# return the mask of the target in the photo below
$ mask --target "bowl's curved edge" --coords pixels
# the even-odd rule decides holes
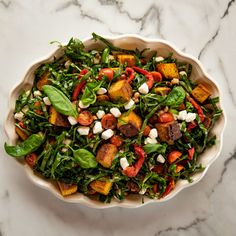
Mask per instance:
[[[136,208],[152,203],[161,203],[165,202],[169,200],[175,196],[181,191],[186,188],[192,186],[200,181],[205,175],[208,169],[221,153],[223,141],[223,134],[226,124],[226,118],[221,99],[220,102],[220,108],[223,110],[221,120],[222,118],[222,125],[219,140],[219,145],[218,151],[205,168],[203,172],[199,175],[198,179],[173,191],[168,195],[164,198],[156,200],[152,199],[148,199],[143,203],[138,204],[137,203],[116,202],[112,202],[109,204],[100,204],[86,197],[86,198],[83,197],[79,199],[68,198],[70,197],[65,198],[60,195],[59,192],[51,188],[52,186],[46,181],[42,179],[42,181],[37,181],[40,179],[36,179],[36,175],[34,173],[27,165],[23,165],[26,169],[26,173],[29,178],[33,183],[42,188],[50,192],[55,196],[61,200],[71,203],[79,203],[87,206],[93,208],[101,209],[114,207],[131,208]],[[176,46],[164,40],[158,39],[152,39],[146,38],[133,34],[127,34],[119,36],[105,36],[103,37],[111,41],[116,40],[130,38],[138,39],[146,43],[156,43],[158,42],[166,45],[172,49],[178,54],[183,57],[188,58],[195,62],[199,67],[202,72],[209,81],[213,82],[217,89],[220,97],[222,98],[218,83],[212,79],[210,75],[206,72],[202,65],[200,61],[194,57],[186,53],[181,52]],[[9,129],[9,121],[12,116],[12,113],[14,109],[12,99],[12,95],[24,82],[26,77],[33,67],[37,67],[41,64],[45,62],[50,60],[56,52],[60,50],[60,48],[55,49],[45,57],[43,57],[37,60],[29,66],[29,68],[22,78],[24,78],[17,83],[9,93],[8,104],[9,109],[6,118],[4,125],[4,130],[9,140],[11,136]],[[85,43],[92,39],[92,37],[88,37],[81,41]],[[44,181],[44,183],[41,182]]]

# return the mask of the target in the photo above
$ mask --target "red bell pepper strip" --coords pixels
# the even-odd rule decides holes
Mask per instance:
[[[147,83],[149,89],[151,89],[153,85],[154,81],[153,75],[148,71],[138,67],[134,66],[133,67],[134,71],[135,71],[141,74],[145,75],[146,79],[147,79],[146,83]]]
[[[83,81],[79,83],[79,85],[78,83],[74,89],[72,96],[72,101],[76,101],[78,96],[80,93],[83,87],[85,86],[86,82],[87,81]],[[80,80],[82,76],[88,73],[88,70],[87,69],[83,69],[83,71],[82,69],[78,77],[78,80]]]
[[[17,124],[19,124],[21,128],[25,129],[26,128],[25,124],[21,121]]]
[[[175,187],[175,183],[173,179],[171,178],[170,178],[169,182],[163,194],[162,193],[162,197],[164,197],[168,195],[174,188]]]
[[[192,160],[195,152],[195,148],[193,147],[189,149],[188,150],[188,156],[189,160]]]
[[[131,178],[131,177],[135,177],[137,175],[143,164],[145,159],[145,153],[143,149],[139,146],[136,145],[134,148],[135,153],[137,154],[139,158],[137,162],[132,166],[126,168],[126,169],[122,172],[126,175]]]
[[[187,129],[189,131],[190,131],[197,126],[195,122],[192,122],[188,124]]]
[[[202,109],[198,103],[192,98],[189,96],[187,98],[188,100],[193,106],[197,111],[200,119],[201,121],[202,123],[204,119],[204,114]]]
[[[128,79],[127,81],[130,82],[128,83],[132,82],[133,78],[134,80],[135,75],[134,71],[131,67],[127,67],[125,71],[126,75],[127,73]]]

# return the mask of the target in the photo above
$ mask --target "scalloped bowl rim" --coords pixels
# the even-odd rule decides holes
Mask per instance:
[[[168,195],[164,198],[160,199],[151,199],[145,198],[144,204],[141,201],[141,196],[135,199],[127,200],[120,202],[114,198],[110,204],[105,204],[89,198],[81,194],[77,198],[73,195],[66,197],[62,197],[57,187],[52,183],[44,178],[39,176],[33,172],[31,168],[24,164],[19,161],[24,168],[29,179],[36,185],[52,193],[58,198],[66,202],[75,203],[79,203],[87,206],[93,208],[99,208],[97,209],[116,207],[131,208],[135,208],[140,207],[146,205],[150,203],[161,203],[167,201],[171,199],[175,196],[181,191],[186,188],[192,186],[200,181],[205,175],[208,169],[217,158],[220,154],[222,148],[223,138],[223,134],[226,124],[226,119],[224,111],[222,104],[222,97],[220,89],[216,81],[213,80],[210,75],[206,72],[201,63],[198,59],[186,53],[184,53],[171,43],[165,40],[159,39],[155,39],[145,38],[141,36],[133,34],[125,34],[118,36],[108,36],[104,35],[103,37],[113,42],[118,42],[123,40],[127,41],[132,42],[132,40],[137,40],[141,41],[144,45],[147,44],[158,43],[171,49],[170,51],[175,52],[176,56],[184,58],[196,63],[203,76],[210,82],[214,85],[220,98],[220,102],[219,105],[223,112],[221,117],[221,125],[219,129],[218,144],[217,142],[218,147],[217,152],[212,156],[210,161],[207,164],[202,172],[193,175],[193,177],[197,175],[197,178],[191,183],[189,183],[185,180],[181,180],[182,185],[178,185],[179,180],[174,190]],[[8,107],[9,109],[6,118],[4,126],[5,132],[11,144],[15,142],[16,138],[15,132],[12,128],[12,124],[11,120],[14,107],[13,107],[15,100],[13,100],[13,96],[19,87],[24,87],[25,83],[24,83],[27,76],[33,69],[37,65],[39,65],[49,60],[61,49],[57,48],[45,57],[40,58],[36,60],[29,66],[21,81],[16,84],[10,92],[8,100]],[[92,37],[88,37],[81,41],[85,44],[92,41]],[[216,123],[215,126],[219,126],[220,124]]]

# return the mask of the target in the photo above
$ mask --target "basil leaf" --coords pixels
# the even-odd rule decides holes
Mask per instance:
[[[98,164],[95,157],[92,153],[85,149],[78,149],[73,151],[73,155],[75,159],[75,162],[80,163],[78,164],[82,167],[80,168],[86,168],[84,169],[91,168],[95,168],[97,165]]]
[[[93,104],[96,102],[96,93],[99,89],[103,82],[103,81],[99,82],[96,82],[90,83],[86,85],[85,90],[81,98],[81,100],[84,105],[88,105]]]
[[[44,93],[47,95],[51,103],[57,112],[58,112],[64,115],[69,116],[77,117],[78,113],[76,109],[76,108],[64,93],[55,87],[51,85],[44,85],[43,88]]]
[[[167,146],[167,144],[147,144],[145,145],[144,146],[144,151],[148,154],[155,152],[161,154],[165,154]]]
[[[166,99],[164,100],[166,101],[163,101],[162,105],[177,107],[182,104],[185,98],[186,94],[184,90],[181,86],[178,86],[174,87],[168,95]]]
[[[87,86],[86,86],[85,90],[82,96],[81,100],[84,105],[88,105],[93,104],[96,102],[96,95],[94,91],[92,90]]]
[[[24,141],[15,146],[11,146],[5,143],[4,147],[6,152],[11,156],[16,157],[21,157],[31,153],[35,151],[43,144],[44,140],[44,135],[40,133],[38,134],[34,134],[29,137]]]

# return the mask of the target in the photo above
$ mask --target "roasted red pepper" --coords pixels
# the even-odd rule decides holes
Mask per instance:
[[[135,145],[134,150],[135,152],[138,156],[138,161],[132,166],[126,168],[123,172],[123,173],[129,177],[135,177],[137,175],[143,164],[145,159],[145,155],[146,155],[143,149],[139,146]]]
[[[25,124],[21,121],[18,123],[21,128],[25,129],[26,128]]]
[[[163,194],[162,193],[162,197],[164,197],[168,195],[174,188],[175,187],[175,183],[173,179],[171,178],[170,178],[169,182]]]
[[[195,152],[195,148],[193,147],[189,149],[188,150],[188,156],[189,160],[192,160]]]
[[[202,109],[198,103],[192,98],[189,96],[187,98],[188,100],[193,106],[197,111],[200,119],[201,121],[202,123],[204,119],[204,114]]]
[[[133,78],[134,80],[135,75],[134,71],[131,67],[127,67],[125,71],[126,75],[127,73],[128,79],[127,81],[130,82],[128,83],[132,82]]]
[[[192,122],[187,125],[187,130],[190,131],[197,126],[195,122]]]
[[[83,89],[86,83],[86,81],[83,81],[79,83],[79,85],[78,83],[74,89],[72,96],[72,101],[76,101],[78,96],[80,93],[82,89],[82,87]],[[83,71],[82,69],[78,77],[78,80],[80,80],[82,76],[83,76],[88,73],[88,70],[87,69],[83,69]]]
[[[147,83],[149,89],[151,89],[153,85],[154,81],[153,74],[152,76],[151,72],[148,71],[138,67],[134,66],[133,67],[134,71],[135,71],[141,74],[145,75],[146,79],[147,79],[146,83]]]

